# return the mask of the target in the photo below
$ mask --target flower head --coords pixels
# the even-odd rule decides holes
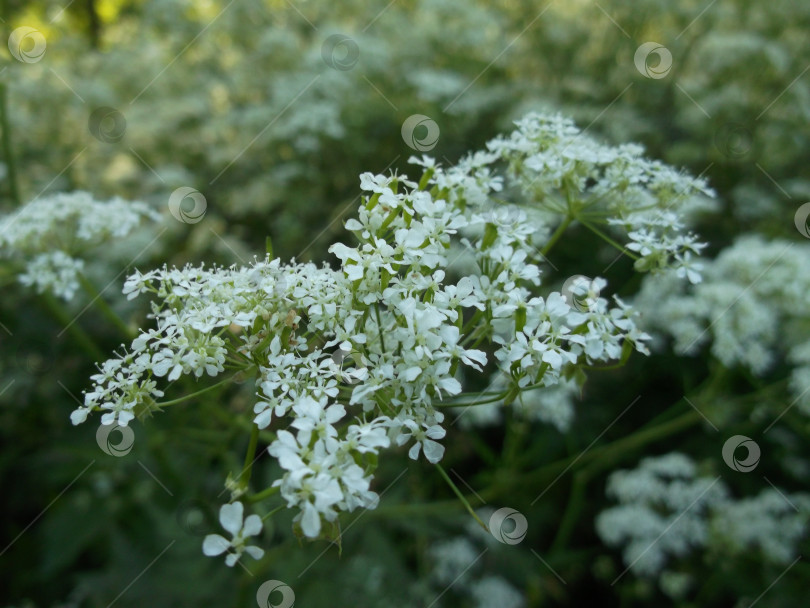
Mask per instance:
[[[233,537],[230,541],[218,534],[210,534],[205,537],[203,544],[203,553],[208,556],[216,556],[232,549],[225,558],[226,564],[231,568],[240,558],[242,553],[246,552],[255,559],[260,559],[264,554],[264,550],[258,547],[246,545],[247,537],[259,535],[263,526],[260,516],[254,514],[243,519],[244,508],[241,502],[235,502],[230,504],[226,504],[221,507],[219,519],[222,526]]]

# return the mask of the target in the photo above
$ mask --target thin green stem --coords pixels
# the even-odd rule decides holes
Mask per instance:
[[[136,337],[134,333],[114,310],[109,306],[95,286],[87,277],[79,272],[78,279],[80,284],[84,290],[91,299],[91,303],[95,305],[106,319],[118,329],[127,338],[131,340]]]
[[[601,238],[606,242],[626,255],[634,260],[640,259],[639,257],[628,250],[619,243],[594,226],[589,222],[580,219],[580,222],[588,229]]]
[[[8,115],[7,98],[8,100],[8,90],[5,83],[0,82],[0,127],[2,130],[2,138],[1,143],[3,151],[3,156],[6,166],[6,178],[8,182],[9,197],[17,208],[21,205],[16,168],[16,163],[12,147],[12,140],[10,122]]]
[[[563,221],[556,229],[551,236],[549,240],[540,251],[541,255],[545,257],[567,229],[572,222],[574,218],[569,215]]]
[[[435,407],[469,407],[494,403],[503,400],[509,393],[509,391],[505,391],[492,398],[468,403],[448,402],[441,402],[432,404]]]
[[[385,342],[384,340],[383,331],[379,309],[379,305],[375,305],[375,311],[378,328],[379,335],[382,353],[386,352]]]
[[[286,508],[286,504],[282,504],[269,512],[266,514],[261,518],[263,522],[265,521],[278,512]]]
[[[229,383],[233,380],[233,375],[217,383],[190,394],[169,401],[157,402],[155,406],[162,407],[173,405],[184,402]]]
[[[255,453],[257,448],[259,433],[260,429],[256,425],[252,425],[248,448],[246,452],[244,464],[240,477],[240,484],[242,488],[246,489],[248,486],[252,472],[252,466],[255,459]]]
[[[564,548],[568,543],[583,507],[584,502],[586,481],[587,479],[583,471],[579,471],[574,476],[569,498],[563,517],[558,528],[557,534],[552,542],[549,552],[553,554],[558,552]]]
[[[70,318],[65,311],[63,305],[58,302],[51,294],[46,292],[42,294],[42,298],[48,310],[71,335],[74,339],[79,347],[83,350],[96,362],[100,362],[106,360],[106,356],[91,337],[87,334],[75,320]]]
[[[267,498],[276,494],[280,491],[280,486],[271,486],[259,492],[246,497],[245,498],[246,502],[252,503],[259,502]]]
[[[450,478],[446,472],[440,464],[436,463],[435,465],[444,479],[445,480],[473,518],[485,531],[489,532],[488,528],[474,511],[469,502],[460,491],[453,481]]]

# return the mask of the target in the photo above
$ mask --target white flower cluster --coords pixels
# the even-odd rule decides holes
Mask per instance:
[[[784,358],[795,366],[791,378],[791,389],[799,405],[806,414],[810,414],[810,346],[805,338],[810,317],[807,306],[807,295],[810,291],[810,269],[806,263],[810,253],[810,245],[786,240],[766,240],[759,236],[743,236],[707,264],[704,274],[707,281],[688,290],[674,277],[664,275],[646,278],[639,294],[632,304],[640,311],[649,329],[673,335],[678,353],[692,354],[711,341],[711,353],[728,367],[744,366],[757,375],[763,375]]]
[[[684,215],[715,195],[703,179],[694,179],[660,162],[644,158],[642,146],[631,144],[615,147],[601,144],[578,129],[570,119],[557,115],[530,114],[517,122],[518,129],[507,137],[500,137],[488,143],[488,148],[508,163],[508,176],[518,184],[532,204],[555,216],[579,221],[591,230],[600,230],[594,226],[604,222],[623,234],[627,242],[625,247],[636,254],[635,268],[640,271],[658,271],[671,267],[695,284],[700,281],[700,265],[692,259],[704,247],[695,235],[686,231]]]
[[[720,556],[747,551],[759,550],[766,559],[779,563],[788,563],[795,554],[797,545],[805,534],[810,513],[810,495],[788,495],[774,489],[767,489],[754,498],[735,500],[719,478],[701,477],[691,459],[680,453],[670,453],[663,456],[643,460],[637,469],[616,471],[608,480],[607,493],[618,500],[619,505],[603,511],[596,519],[596,530],[603,541],[612,546],[622,546],[624,560],[633,572],[642,576],[661,576],[671,559],[681,558],[696,549],[711,549]]]
[[[84,404],[71,415],[74,425],[84,421],[91,410],[102,411],[102,424],[126,424],[137,415],[160,408],[157,379],[222,374],[226,367],[258,374],[254,422],[261,430],[273,426],[277,438],[268,449],[286,473],[275,482],[288,506],[299,509],[296,521],[305,536],[314,538],[343,511],[377,506],[378,496],[369,488],[380,448],[409,445],[408,456],[436,463],[444,456],[441,406],[469,404],[476,395],[462,395],[463,385],[471,372],[501,375],[501,400],[509,404],[522,392],[585,379],[582,367],[626,358],[633,349],[644,352],[648,336],[637,328],[632,311],[616,298],[616,307],[599,297],[584,313],[572,308],[558,291],[542,292],[533,236],[539,230],[517,206],[492,202],[503,181],[488,165],[498,159],[493,153],[476,153],[446,171],[429,158],[411,159],[425,168],[418,184],[405,176],[361,175],[361,188],[366,192],[356,217],[345,222],[357,245],[335,244],[329,250],[340,260],[340,269],[266,259],[245,267],[163,269],[132,275],[123,290],[130,299],[144,293],[153,294],[152,315],[158,327],[142,333],[123,354],[102,364]],[[473,263],[470,272],[454,275],[452,245],[461,246]]]
[[[96,200],[86,191],[56,194],[33,200],[13,213],[0,217],[0,256],[21,265],[18,278],[25,285],[35,287],[39,293],[48,291],[66,300],[70,300],[79,286],[79,276],[84,266],[81,256],[104,243],[127,236],[145,220],[159,221],[160,216],[145,203],[126,201],[117,197],[105,202]]]
[[[671,453],[660,457],[644,459],[637,469],[617,471],[610,476],[607,487],[607,494],[617,499],[621,506],[609,508],[598,516],[596,526],[598,534],[609,545],[624,546],[623,559],[638,575],[652,575],[662,571],[669,557],[682,557],[694,548],[705,545],[708,535],[706,512],[710,507],[722,503],[726,496],[726,489],[719,481],[708,478],[696,478],[696,466],[686,455]]]
[[[788,564],[794,559],[798,541],[804,537],[810,517],[810,494],[796,494],[786,495],[775,488],[764,489],[758,496],[728,502],[714,512],[711,522],[711,534],[712,544],[730,553],[746,553],[759,550],[769,561],[782,564]]]
[[[452,587],[470,597],[473,606],[484,608],[495,606],[502,608],[522,608],[525,604],[525,599],[522,593],[503,577],[492,574],[482,574],[478,561],[483,554],[478,543],[472,540],[483,540],[487,544],[494,539],[488,535],[481,537],[479,528],[471,531],[470,536],[460,536],[436,543],[429,551],[431,559],[431,581],[444,590]]]

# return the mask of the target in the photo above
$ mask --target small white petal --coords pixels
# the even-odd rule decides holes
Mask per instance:
[[[221,554],[227,550],[230,546],[230,542],[221,536],[216,534],[212,534],[205,537],[203,545],[203,553],[207,556],[216,556]]]
[[[428,461],[434,464],[438,462],[442,459],[445,449],[442,445],[432,440],[426,439],[424,442],[424,453]]]
[[[89,412],[89,409],[85,408],[78,408],[71,413],[70,417],[73,425],[77,425],[85,422]]]
[[[302,530],[307,537],[314,538],[318,536],[321,526],[320,516],[312,503],[307,502],[304,506],[301,521],[301,526]]]
[[[245,552],[255,559],[261,559],[265,553],[263,549],[255,546],[245,546]]]
[[[223,505],[220,510],[220,522],[225,530],[231,533],[232,536],[236,536],[242,528],[243,518],[243,506],[240,501],[235,503]]]
[[[259,516],[254,514],[249,516],[245,519],[243,528],[242,530],[243,536],[255,536],[261,533],[263,525],[261,518]]]

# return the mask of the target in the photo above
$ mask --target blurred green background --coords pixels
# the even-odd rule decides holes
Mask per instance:
[[[343,237],[342,220],[354,213],[360,172],[409,171],[401,126],[408,116],[421,113],[436,121],[442,134],[430,154],[450,165],[531,110],[560,110],[606,142],[642,142],[650,156],[706,177],[718,193],[719,208],[696,226],[713,256],[742,232],[797,239],[790,220],[798,203],[810,199],[810,5],[793,0],[593,1],[374,0],[304,0],[2,1],[2,40],[21,25],[36,28],[46,39],[44,59],[27,64],[2,51],[3,156],[0,212],[50,192],[88,190],[101,200],[115,195],[146,201],[168,216],[167,197],[178,186],[194,186],[208,199],[206,221],[189,225],[167,219],[168,230],[137,259],[137,268],[190,262],[243,263],[263,253],[268,234],[279,257],[326,261],[328,245]],[[638,393],[644,400],[600,439],[606,446],[656,420],[690,411],[666,409],[711,373],[710,355],[637,357],[618,373],[591,376],[568,434],[539,423],[518,422],[448,433],[446,465],[496,508],[507,504],[525,513],[531,527],[519,551],[471,536],[484,554],[457,584],[448,587],[436,573],[436,547],[470,531],[470,519],[432,467],[394,451],[382,458],[376,489],[383,494],[380,509],[343,518],[343,551],[324,543],[298,545],[283,512],[261,537],[268,556],[232,570],[201,553],[202,536],[215,530],[224,470],[238,470],[246,437],[185,405],[137,427],[135,449],[124,459],[101,453],[90,425],[73,428],[68,417],[94,369],[45,301],[3,276],[0,303],[0,601],[14,607],[252,606],[260,582],[275,578],[293,586],[299,606],[429,606],[478,606],[465,587],[493,573],[521,592],[525,606],[748,605],[780,572],[752,555],[728,560],[703,556],[683,566],[698,576],[699,589],[676,603],[651,582],[626,576],[614,587],[610,583],[625,568],[618,552],[601,545],[592,520],[605,505],[604,478],[614,467],[633,466],[641,456],[674,450],[717,457],[720,445],[707,444],[698,422],[675,434],[608,452],[589,469],[583,504],[558,537],[572,490],[573,470],[533,505],[533,500],[564,468],[547,467],[581,453]],[[613,256],[573,232],[551,256],[560,276],[599,273]],[[145,326],[145,311],[119,297],[127,256],[100,251],[90,266],[95,277],[113,307]],[[662,78],[648,78],[633,64],[636,48],[655,40],[672,53],[672,69]],[[810,567],[801,562],[767,595],[767,606],[799,606]],[[223,414],[249,420],[253,390],[247,385],[221,395]],[[122,339],[89,311],[77,323],[109,353]],[[809,480],[771,460],[764,473],[777,485],[800,490]],[[729,370],[728,398],[754,390],[757,382],[740,370]],[[622,259],[605,276],[633,294],[632,264]],[[791,431],[806,441],[792,449],[791,458],[806,459],[807,422],[797,419]],[[323,44],[335,33],[351,39],[332,54]],[[257,473],[269,482],[278,473],[266,458]],[[80,301],[63,310],[71,318],[87,305]],[[755,487],[761,478],[733,481]],[[136,253],[152,236],[130,246]]]

